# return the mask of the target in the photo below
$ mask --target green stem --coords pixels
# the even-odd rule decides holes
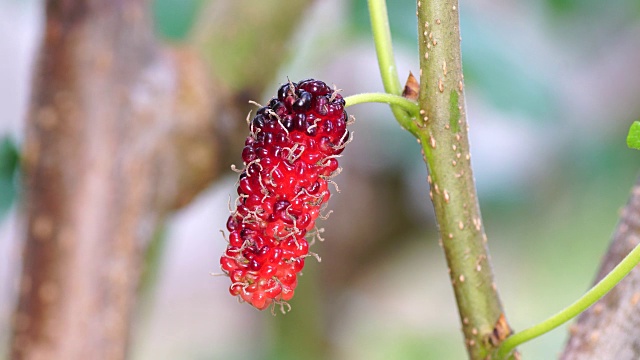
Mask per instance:
[[[391,36],[386,5],[385,0],[368,0],[368,4],[370,15],[373,36],[382,79],[385,90],[389,93],[399,95],[401,92],[401,85],[398,76],[394,58]]]
[[[385,0],[368,0],[368,5],[372,29],[373,37],[377,55],[380,72],[384,88],[386,92],[394,95],[402,95],[402,87],[398,75],[393,52],[391,36]],[[416,136],[418,132],[418,128],[412,120],[412,116],[399,106],[392,105],[391,109],[396,119],[401,126]]]
[[[615,268],[583,296],[566,308],[542,322],[515,334],[504,341],[498,349],[497,354],[497,359],[503,359],[517,346],[552,330],[570,320],[591,306],[605,295],[614,287],[640,263],[640,245],[637,245]]]
[[[417,104],[401,96],[384,93],[363,93],[361,94],[352,95],[344,98],[347,107],[363,103],[370,103],[372,102],[385,103],[399,107],[408,113],[415,117],[419,114],[419,108]]]
[[[484,229],[472,171],[464,95],[464,84],[461,56],[458,5],[458,0],[417,0],[420,65],[421,70],[419,98],[420,112],[418,137],[429,172],[430,194],[433,204],[451,281],[455,295],[469,358],[473,360],[486,359],[511,332],[504,316],[494,281],[487,246],[487,239]]]

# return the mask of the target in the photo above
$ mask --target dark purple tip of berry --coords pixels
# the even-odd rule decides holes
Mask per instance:
[[[306,91],[311,93],[317,96],[330,94],[333,90],[327,85],[321,81],[310,79],[302,81],[298,84],[299,88]]]
[[[294,119],[294,129],[301,131],[305,131],[308,125],[307,126],[306,115],[303,113],[297,113]]]
[[[255,163],[254,163],[249,166],[248,167],[246,171],[248,177],[257,176],[260,170],[260,166]],[[255,154],[254,152],[254,156],[255,158]]]
[[[253,120],[253,126],[255,126],[257,128],[262,128],[265,124],[265,120],[263,115],[261,114],[259,114],[255,116]]]
[[[265,146],[269,146],[273,145],[274,141],[274,136],[273,132],[266,132],[264,136],[264,144]]]
[[[257,147],[256,150],[256,154],[261,158],[265,158],[268,156],[269,152],[267,148],[261,147]],[[270,133],[266,133],[266,135],[271,135]]]
[[[325,115],[327,114],[329,101],[327,97],[325,96],[320,96],[315,99],[315,104],[314,111],[319,114],[321,115]]]
[[[287,141],[287,136],[283,133],[280,133],[276,134],[275,140],[277,144],[284,145]],[[289,130],[288,128],[287,130]]]
[[[270,114],[272,117],[274,113],[279,116],[283,116],[286,112],[286,108],[284,104],[280,101],[274,98],[269,102],[269,108],[273,111]]]
[[[274,212],[279,212],[285,210],[290,204],[290,202],[286,200],[278,200],[280,201],[276,201],[274,205]]]
[[[315,79],[309,78],[307,79],[305,79],[298,82],[298,86],[296,87],[300,88],[304,87],[311,83],[316,81]]]
[[[292,115],[288,115],[283,119],[282,123],[284,127],[287,131],[292,131],[294,128],[294,118]]]
[[[323,131],[326,133],[330,133],[333,131],[334,127],[334,122],[332,121],[327,121],[323,123]]]
[[[278,89],[277,96],[280,101],[283,101],[286,97],[288,95],[289,89],[289,84],[287,83],[288,84],[284,84]]]
[[[308,92],[304,91],[302,91],[299,98],[293,104],[293,109],[296,111],[308,111],[311,106],[312,99],[312,95]]]
[[[239,229],[239,225],[237,221],[234,217],[229,217],[228,221],[227,222],[227,227],[228,231],[235,231],[238,227]]]

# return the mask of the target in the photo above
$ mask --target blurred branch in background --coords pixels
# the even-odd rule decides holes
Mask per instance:
[[[212,1],[200,16],[191,40],[201,51],[219,83],[239,96],[243,106],[249,100],[259,100],[263,87],[272,81],[278,69],[274,64],[278,64],[289,57],[285,40],[298,26],[304,12],[311,0],[293,1],[278,0],[264,1],[241,0],[237,1],[222,1]]]
[[[640,314],[637,310],[640,302],[640,268],[636,267],[633,271],[604,297],[593,306],[579,316],[578,321],[570,327],[570,337],[561,357],[564,360],[593,359],[640,359]],[[628,204],[621,212],[619,221],[610,246],[604,258],[600,269],[593,284],[598,282],[614,268],[640,241],[640,177],[632,190]]]
[[[126,356],[131,317],[134,308],[145,251],[155,231],[169,212],[186,204],[216,177],[222,165],[221,144],[244,120],[221,126],[222,120],[235,103],[225,103],[227,99],[242,99],[238,92],[258,94],[273,72],[256,72],[252,74],[254,82],[235,89],[212,80],[208,73],[221,74],[235,73],[257,58],[263,66],[274,68],[282,56],[256,57],[254,51],[242,53],[222,70],[207,68],[190,49],[166,49],[156,42],[147,1],[113,2],[108,0],[74,2],[51,0],[46,2],[46,28],[37,68],[23,151],[26,223],[25,246],[18,304],[14,314],[11,359],[122,359]],[[264,49],[280,48],[294,24],[274,32],[254,31],[255,43],[264,44]],[[274,19],[270,14],[280,7],[269,1],[270,6],[245,17],[246,24],[257,23],[261,18]],[[218,8],[217,16],[233,20],[250,7]],[[230,43],[217,39],[207,43],[210,53],[228,54]]]

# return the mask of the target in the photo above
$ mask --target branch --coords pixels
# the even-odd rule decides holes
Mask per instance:
[[[424,1],[418,0],[419,45],[421,70],[419,103],[420,107],[420,117],[417,122],[419,129],[418,140],[421,144],[429,172],[430,196],[433,202],[440,234],[448,265],[450,277],[455,293],[467,349],[471,359],[486,359],[511,331],[504,317],[493,276],[486,244],[487,240],[484,230],[471,167],[464,96],[460,44],[458,0],[442,0]]]
[[[629,275],[593,306],[579,316],[577,322],[570,327],[570,337],[561,357],[562,360],[593,359],[640,359],[640,314],[637,307],[640,302],[640,268],[636,267]],[[602,264],[595,281],[599,282],[636,246],[640,243],[640,177],[632,190],[629,201],[620,214],[620,220],[617,226],[609,249],[603,260]]]

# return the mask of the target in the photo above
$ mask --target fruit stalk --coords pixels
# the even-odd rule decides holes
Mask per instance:
[[[487,240],[480,211],[472,172],[464,96],[464,84],[461,61],[458,0],[435,0],[431,1],[417,0],[420,63],[421,69],[419,102],[420,112],[417,124],[419,128],[418,137],[429,172],[428,182],[441,238],[441,244],[444,250],[449,268],[449,274],[456,298],[466,346],[471,359],[485,359],[511,332],[505,320],[493,276],[487,246]]]
[[[368,0],[368,6],[370,15],[372,30],[380,72],[384,88],[386,93],[399,96],[402,95],[402,88],[398,76],[393,52],[391,36],[385,0]],[[415,136],[417,133],[417,128],[415,124],[412,120],[414,116],[398,105],[391,104],[391,109],[396,119],[400,125]]]
[[[399,107],[413,117],[417,117],[419,109],[416,103],[404,97],[385,93],[362,93],[349,96],[344,98],[345,102],[345,107],[353,106],[358,104],[375,102],[382,103],[386,103],[390,105]]]

